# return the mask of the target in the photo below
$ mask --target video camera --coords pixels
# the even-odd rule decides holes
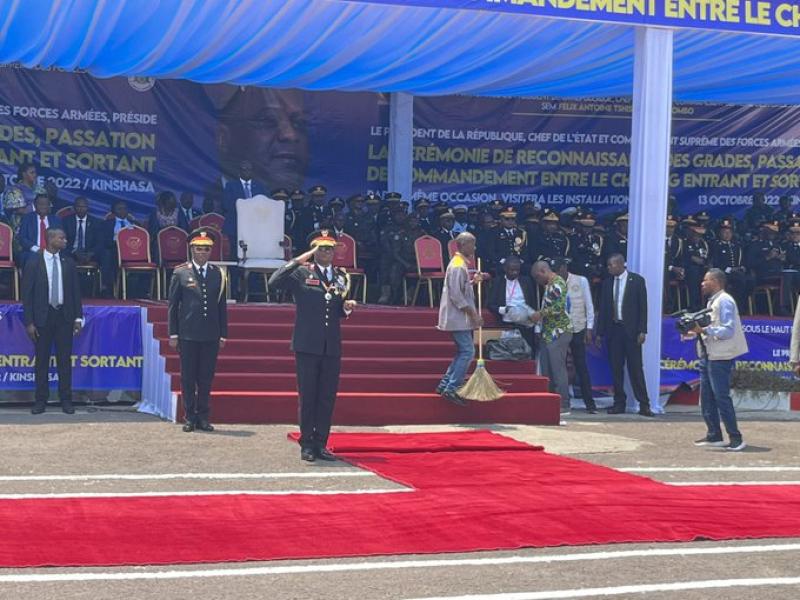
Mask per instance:
[[[675,323],[677,328],[681,334],[685,335],[693,331],[696,325],[702,328],[708,326],[711,322],[711,308],[706,308],[693,313],[690,313],[684,310],[676,314],[678,318]]]

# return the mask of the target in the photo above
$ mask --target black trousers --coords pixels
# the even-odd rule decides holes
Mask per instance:
[[[59,399],[64,406],[72,403],[72,370],[71,359],[73,344],[74,323],[64,318],[63,309],[55,309],[49,306],[46,324],[42,327],[37,327],[38,337],[35,346],[35,403],[40,404],[45,404],[49,397],[49,366],[53,347],[55,344]]]
[[[688,291],[689,301],[689,311],[697,311],[703,308],[702,300],[701,283],[707,270],[706,266],[690,264],[685,269],[685,279]]]
[[[607,341],[613,381],[614,403],[614,408],[625,410],[627,399],[624,388],[624,370],[626,363],[632,389],[641,409],[649,409],[650,405],[643,370],[642,347],[635,337],[627,335],[621,323],[613,323],[609,332]]]
[[[570,343],[570,348],[576,375],[579,380],[581,395],[587,409],[596,410],[596,405],[593,398],[591,381],[586,360],[586,352],[585,341],[586,329],[579,332],[573,333]]]
[[[338,388],[341,365],[341,356],[328,356],[296,352],[296,369],[299,400],[300,444],[302,448],[322,448],[326,446],[330,431],[335,401]]]
[[[748,310],[748,298],[752,291],[755,284],[754,278],[742,271],[733,271],[727,274],[727,280],[729,291],[736,301],[739,312],[741,314]]]
[[[181,378],[182,394],[187,423],[193,423],[208,422],[210,411],[210,394],[215,372],[217,358],[219,351],[219,341],[194,341],[180,339],[179,344],[179,351],[181,366]]]

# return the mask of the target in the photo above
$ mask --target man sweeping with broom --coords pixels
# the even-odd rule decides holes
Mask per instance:
[[[438,330],[450,332],[456,347],[456,354],[436,389],[445,399],[459,406],[465,406],[466,402],[458,392],[462,385],[468,368],[475,355],[473,331],[482,326],[482,319],[475,305],[473,284],[480,282],[482,278],[480,272],[471,277],[468,270],[468,264],[475,254],[476,239],[472,234],[464,232],[456,237],[457,250],[447,267],[439,309]]]

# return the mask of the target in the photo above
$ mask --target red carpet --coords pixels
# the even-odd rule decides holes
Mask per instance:
[[[492,423],[559,424],[559,398],[547,391],[547,378],[535,375],[534,361],[488,361],[487,369],[510,395],[493,403],[471,403],[465,408],[456,408],[433,392],[455,353],[450,336],[435,329],[437,309],[365,305],[358,308],[351,318],[343,323],[343,350],[342,375],[334,422],[343,425],[365,425],[459,423]],[[294,355],[288,350],[294,322],[294,306],[272,304],[268,305],[230,305],[229,310],[229,341],[219,357],[213,390],[212,421],[218,423],[296,423],[297,401]],[[167,344],[166,306],[148,303],[148,318],[154,325],[155,336],[159,339],[174,392],[180,390],[179,357]],[[490,323],[492,316],[486,311],[485,318]]]
[[[800,537],[800,490],[798,486],[674,487],[577,460],[551,455],[507,438],[486,432],[454,434],[384,435],[341,434],[333,437],[331,446],[351,462],[415,489],[408,493],[322,496],[222,496],[98,499],[0,500],[1,567],[135,565],[455,552],[567,545],[786,537]]]

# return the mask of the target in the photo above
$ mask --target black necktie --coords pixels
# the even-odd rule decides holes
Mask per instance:
[[[77,246],[78,251],[84,249],[84,219],[80,219],[78,222]]]

